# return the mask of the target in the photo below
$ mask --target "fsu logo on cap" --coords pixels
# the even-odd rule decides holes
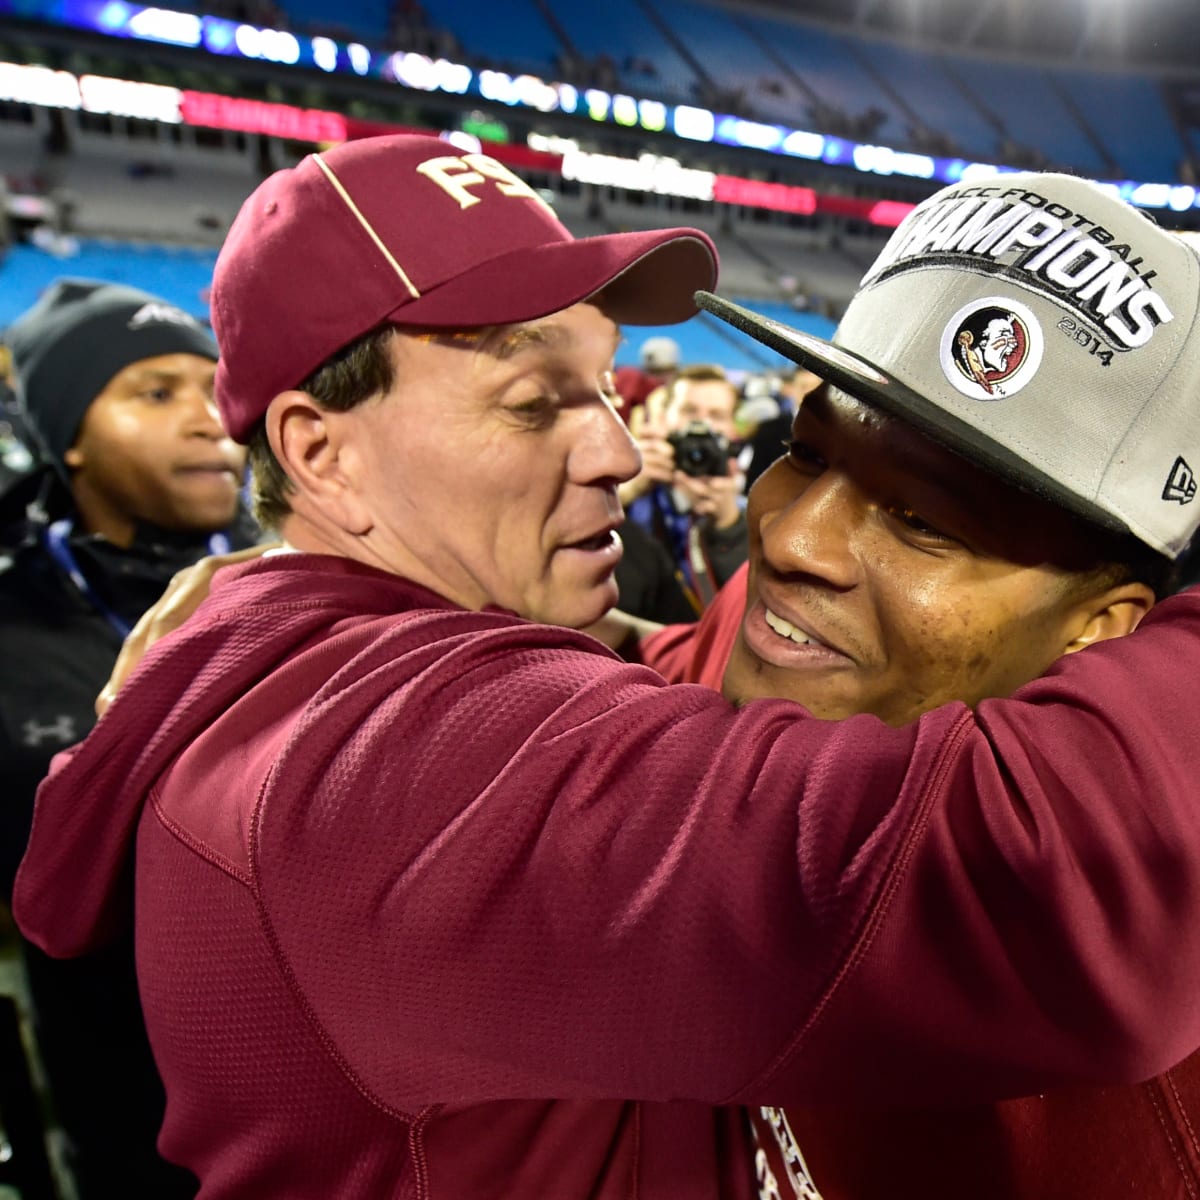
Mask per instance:
[[[1043,342],[1040,325],[1031,311],[1018,302],[999,296],[976,301],[955,313],[945,328],[941,339],[940,356],[943,371],[956,389],[966,396],[981,400],[997,400],[1014,394],[1026,385],[1036,372],[1041,361]]]

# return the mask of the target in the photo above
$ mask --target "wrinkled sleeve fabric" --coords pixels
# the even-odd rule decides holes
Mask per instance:
[[[381,636],[319,692],[276,763],[253,818],[252,883],[281,968],[347,1068],[382,1103],[409,1110],[426,1102],[553,1096],[784,1102],[872,1094],[882,1099],[1026,1092],[1064,1080],[1146,1078],[1200,1045],[1200,802],[1200,717],[1170,683],[1200,671],[1200,594],[1164,601],[1134,637],[1073,656],[1011,699],[943,708],[900,730],[866,717],[823,723],[784,702],[756,702],[736,711],[704,687],[667,687],[652,673],[567,643],[550,649],[535,626],[513,625],[486,637],[426,638],[419,656]]]

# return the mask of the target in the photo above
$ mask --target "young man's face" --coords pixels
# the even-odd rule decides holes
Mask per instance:
[[[613,572],[622,552],[615,531],[623,519],[616,486],[640,470],[639,452],[613,406],[612,365],[620,331],[594,304],[579,304],[549,317],[479,335],[399,335],[391,342],[396,382],[388,395],[347,412],[356,490],[370,513],[364,551],[372,562],[424,583],[469,609],[497,605],[536,620],[578,627],[595,621],[617,601]]]
[[[747,611],[725,675],[724,693],[736,702],[765,697],[793,698],[822,718],[839,718],[866,711],[899,725],[948,700],[976,701],[1006,694],[1037,676],[1087,632],[1092,609],[1071,569],[1053,563],[1071,562],[1079,529],[1063,511],[1004,484],[894,420],[830,387],[807,396],[795,419],[791,452],[762,476],[750,493],[748,516],[751,540]]]
[[[86,526],[119,544],[128,545],[137,523],[146,521],[171,530],[204,532],[222,529],[234,520],[246,453],[223,432],[212,396],[215,362],[192,353],[174,353],[136,361],[117,373],[88,408],[75,441],[64,457],[72,477],[72,488]]]
[[[697,380],[683,379],[674,384],[672,397],[666,413],[669,427],[673,430],[683,429],[689,422],[700,421],[732,441],[738,436],[734,416],[737,404],[737,395],[732,385],[722,380]]]

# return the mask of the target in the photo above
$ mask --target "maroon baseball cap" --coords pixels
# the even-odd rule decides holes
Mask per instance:
[[[212,290],[212,318],[220,350],[215,396],[229,434],[243,442],[276,395],[297,385],[335,352],[383,322],[421,329],[465,329],[530,320],[556,312],[603,291],[605,311],[620,324],[671,324],[696,314],[693,292],[714,286],[718,259],[712,240],[698,229],[678,228],[575,239],[537,192],[493,157],[463,150],[431,135],[388,135],[349,142],[310,156],[266,179],[242,205],[217,260]]]

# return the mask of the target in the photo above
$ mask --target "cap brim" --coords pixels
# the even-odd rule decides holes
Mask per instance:
[[[696,305],[851,395],[901,419],[951,451],[1024,490],[1051,501],[1095,525],[1113,532],[1136,536],[1123,521],[1070,490],[1017,455],[919,393],[872,362],[825,339],[800,331],[703,290],[695,295]]]
[[[700,230],[677,228],[657,231],[622,233],[556,242],[509,251],[397,308],[385,318],[401,325],[460,329],[538,319],[599,294],[606,312],[619,324],[662,325],[679,323],[697,314],[695,292],[715,286],[718,256],[711,240]]]

